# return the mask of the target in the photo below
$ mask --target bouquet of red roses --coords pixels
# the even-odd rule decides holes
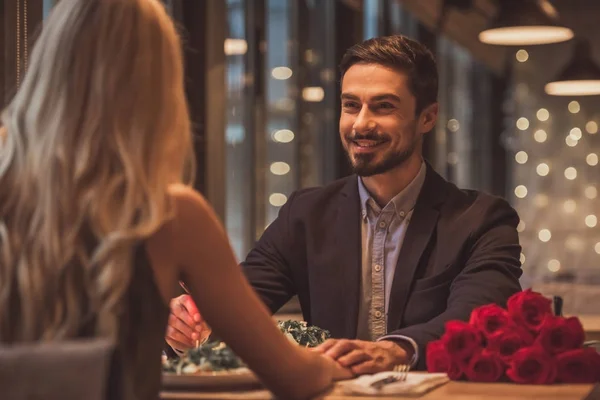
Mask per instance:
[[[426,361],[429,372],[446,372],[451,380],[464,379],[477,382],[488,382],[509,381],[526,384],[577,383],[591,383],[600,381],[600,354],[593,348],[583,348],[584,330],[577,317],[566,318],[554,316],[551,309],[551,301],[540,294],[527,289],[514,295],[508,301],[506,310],[494,304],[479,307],[472,312],[469,322],[457,321],[446,322],[446,331],[440,339],[429,343],[426,352]]]

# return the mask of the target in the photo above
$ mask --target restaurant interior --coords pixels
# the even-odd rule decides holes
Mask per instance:
[[[563,299],[563,314],[580,316],[588,339],[600,339],[600,207],[599,195],[600,115],[600,0],[163,0],[180,29],[185,49],[186,92],[193,123],[194,150],[198,161],[195,188],[205,196],[223,222],[238,260],[245,256],[295,190],[329,183],[353,173],[340,143],[338,131],[340,80],[339,61],[348,47],[369,38],[394,34],[406,35],[428,46],[436,56],[439,74],[439,119],[435,128],[425,136],[424,156],[438,173],[461,188],[479,190],[503,197],[517,210],[520,218],[518,229],[521,246],[522,287]],[[0,94],[6,104],[18,88],[28,65],[28,56],[38,33],[56,0],[1,0]],[[291,317],[300,315],[299,303],[293,300],[279,312]]]

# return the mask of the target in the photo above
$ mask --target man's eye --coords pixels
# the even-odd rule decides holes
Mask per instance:
[[[377,108],[384,109],[389,109],[394,108],[394,105],[390,103],[386,102],[382,103],[379,103],[377,106]]]
[[[343,105],[344,108],[357,108],[358,106],[359,105],[355,102],[344,102]]]

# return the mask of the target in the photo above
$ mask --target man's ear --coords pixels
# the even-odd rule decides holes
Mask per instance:
[[[435,126],[437,122],[439,109],[439,105],[436,101],[436,103],[431,104],[424,109],[421,113],[419,117],[419,122],[418,127],[419,133],[426,133],[431,131]]]

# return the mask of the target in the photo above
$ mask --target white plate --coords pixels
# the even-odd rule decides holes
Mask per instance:
[[[164,389],[209,389],[213,390],[218,389],[241,389],[254,388],[261,385],[257,377],[247,368],[242,368],[234,370],[188,374],[162,373],[162,384]]]

